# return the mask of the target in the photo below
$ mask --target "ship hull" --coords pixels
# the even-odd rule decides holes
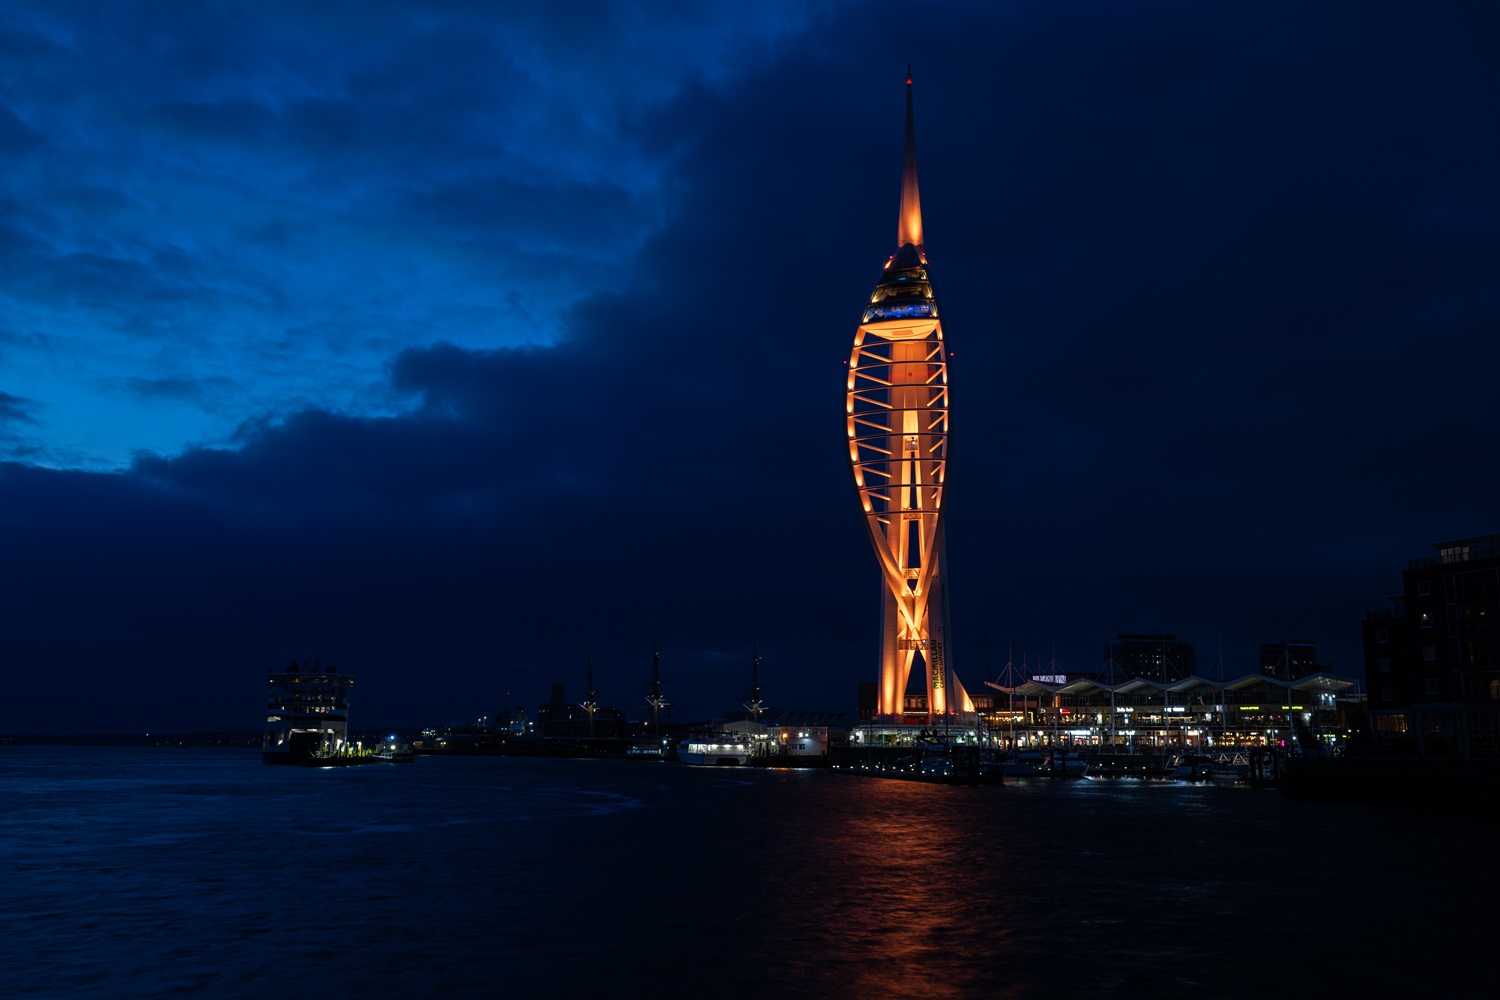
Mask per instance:
[[[724,766],[743,766],[749,763],[749,752],[735,753],[728,752],[698,753],[678,750],[678,758],[681,763],[691,765]]]
[[[677,749],[677,758],[682,764],[716,766],[742,766],[750,764],[751,752],[749,745],[734,738],[698,738],[690,739],[680,744]]]
[[[262,761],[267,764],[313,767],[333,767],[358,765],[372,763],[376,758],[369,754],[333,751],[329,744],[322,738],[322,734],[303,731],[292,731],[286,740],[274,742],[268,739],[263,742]]]
[[[376,762],[379,758],[372,755],[340,755],[320,756],[307,751],[281,750],[263,750],[262,761],[267,764],[312,767],[331,767],[364,765]]]

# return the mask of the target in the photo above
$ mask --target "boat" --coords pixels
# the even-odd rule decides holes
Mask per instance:
[[[1034,751],[1023,751],[1008,756],[1001,764],[1002,773],[1008,777],[1027,777],[1034,776],[1042,766],[1045,760],[1041,753]]]
[[[1046,759],[1043,765],[1038,768],[1038,773],[1056,777],[1073,778],[1080,778],[1086,775],[1088,768],[1088,763],[1075,753],[1058,751],[1054,750]]]
[[[969,744],[950,744],[935,748],[922,748],[915,765],[918,780],[950,784],[1003,784],[1004,772],[994,754],[986,748]]]
[[[691,735],[677,746],[677,757],[681,763],[693,765],[736,766],[748,765],[751,755],[751,744],[744,735],[718,732]]]
[[[336,667],[294,660],[281,671],[269,671],[266,723],[263,735],[262,758],[264,763],[321,767],[360,765],[375,762],[375,756],[347,740],[349,693],[355,681],[352,674],[338,672]]]
[[[394,763],[413,762],[416,758],[411,745],[398,740],[395,736],[391,736],[375,750],[373,755],[377,760],[388,763]]]
[[[1177,754],[1169,762],[1169,777],[1176,780],[1199,781],[1247,781],[1249,777],[1249,760],[1243,754]]]
[[[954,770],[952,757],[944,754],[935,756],[923,756],[920,761],[920,776],[925,780],[943,780],[952,776]]]

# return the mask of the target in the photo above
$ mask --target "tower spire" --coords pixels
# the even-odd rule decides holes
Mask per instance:
[[[905,148],[898,249],[886,264],[861,316],[846,374],[846,428],[851,466],[871,542],[883,576],[881,663],[877,717],[886,723],[905,720],[908,682],[918,676],[927,696],[927,723],[973,713],[975,708],[955,673],[948,633],[945,532],[942,510],[949,454],[947,347],[926,263],[917,184],[913,100],[908,76]]]
[[[925,262],[925,255],[917,174],[913,97],[911,71],[908,65],[906,96],[905,132],[905,144],[900,211],[898,223],[898,249],[909,244],[913,246]]]

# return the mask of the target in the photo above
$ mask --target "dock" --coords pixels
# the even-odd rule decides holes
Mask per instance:
[[[829,766],[836,770],[867,776],[945,784],[999,785],[1004,782],[1000,769],[988,766],[982,747],[958,745],[941,749],[906,746],[830,746],[828,754]]]

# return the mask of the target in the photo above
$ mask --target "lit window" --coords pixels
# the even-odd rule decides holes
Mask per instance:
[[[1422,628],[1433,628],[1433,622],[1430,613],[1423,611],[1420,616],[1420,623]]]

